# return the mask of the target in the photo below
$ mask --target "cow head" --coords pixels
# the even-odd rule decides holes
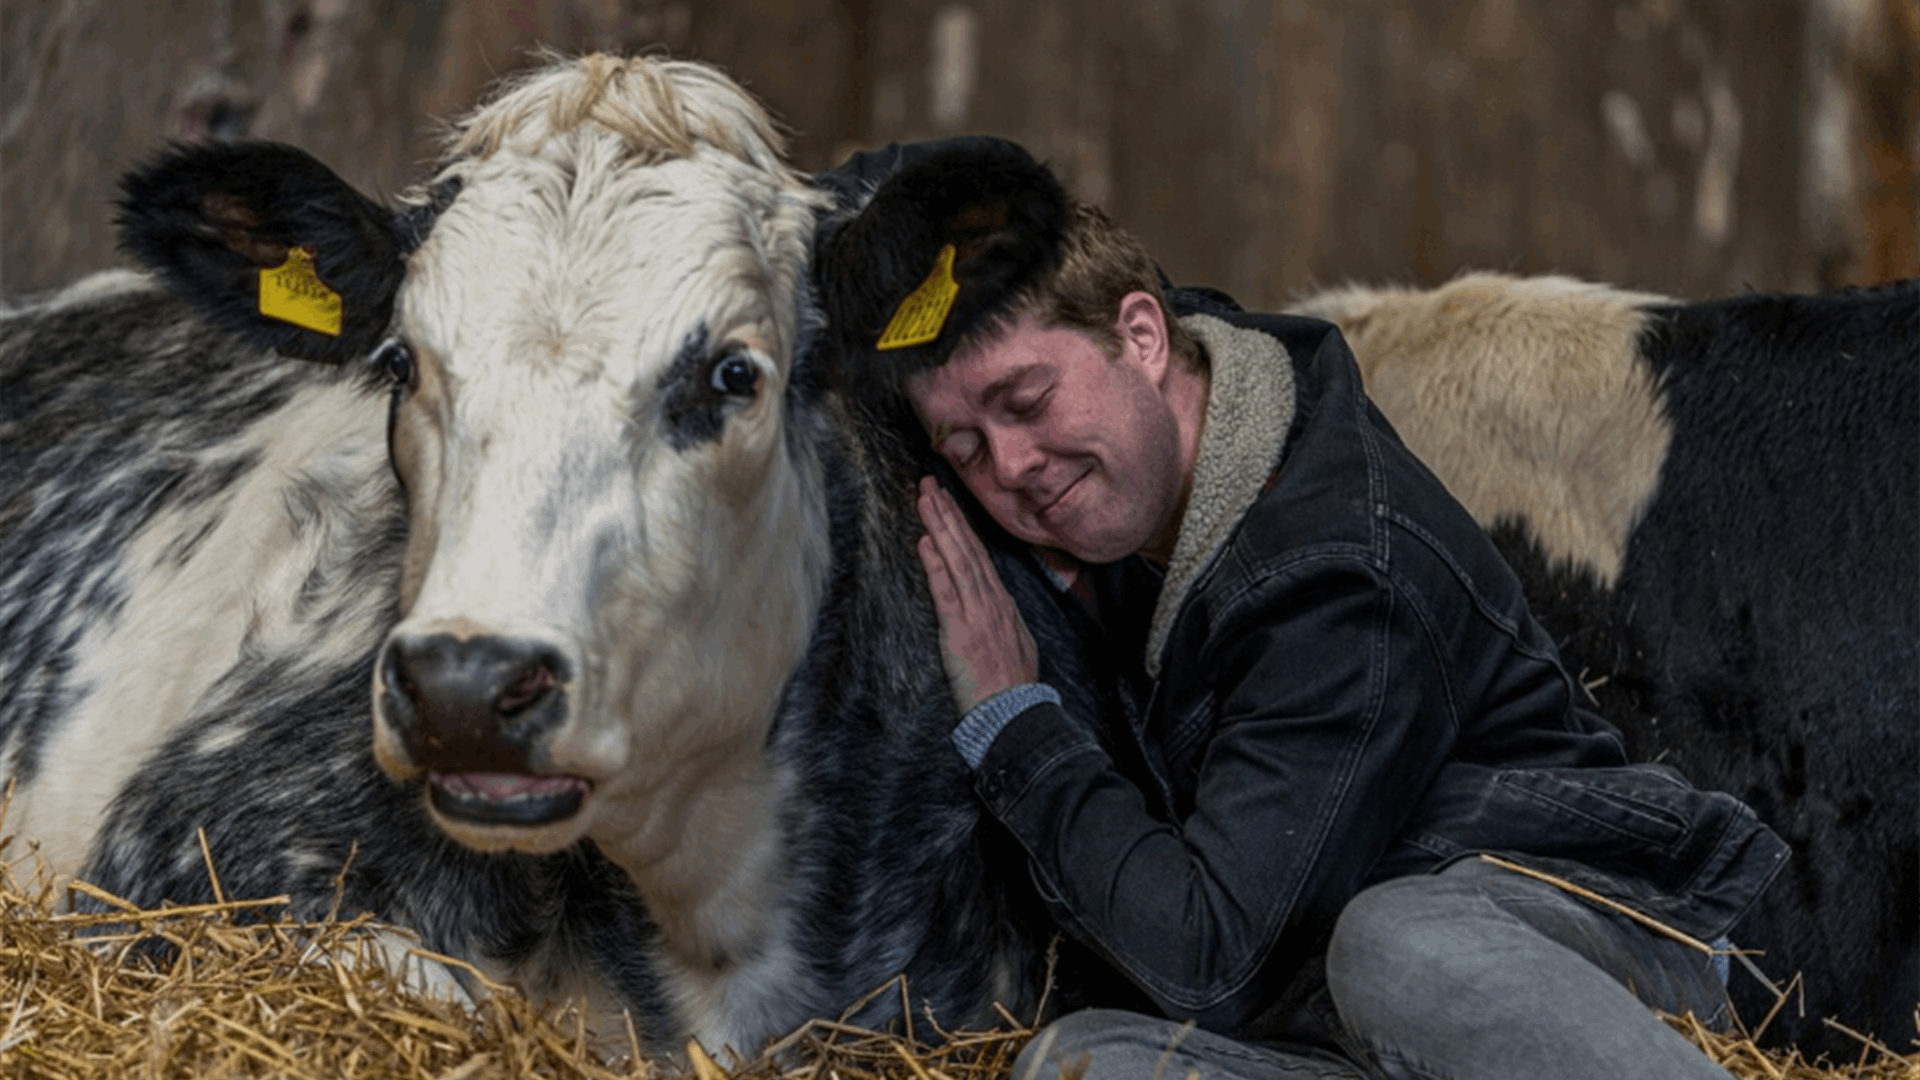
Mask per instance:
[[[294,357],[357,365],[389,386],[391,460],[408,498],[410,533],[401,574],[401,618],[379,656],[374,690],[376,755],[392,776],[423,779],[433,817],[471,847],[552,851],[588,835],[620,835],[641,862],[672,846],[713,778],[752,786],[780,688],[808,639],[828,558],[821,477],[790,408],[802,340],[805,261],[819,199],[782,161],[778,136],[761,108],[724,77],[698,64],[592,57],[553,64],[517,81],[458,127],[449,157],[421,190],[391,210],[364,198],[320,163],[291,148],[254,144],[176,149],[126,179],[122,223],[126,246],[221,326]]]

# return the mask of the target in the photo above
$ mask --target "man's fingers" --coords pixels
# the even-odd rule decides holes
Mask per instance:
[[[1000,586],[998,575],[984,546],[952,494],[942,489],[936,495],[946,528],[946,543],[943,553],[954,570],[957,579],[964,580],[972,595],[980,596],[996,591]]]
[[[948,493],[935,488],[931,493],[923,493],[920,501],[922,522],[940,557],[961,601],[971,606],[977,606],[990,587],[984,575],[995,573],[982,548],[956,504]]]
[[[964,512],[950,492],[940,488],[938,495],[950,520],[955,526],[956,540],[968,553],[976,563],[990,567],[990,560],[983,543],[966,519]]]
[[[949,566],[942,556],[936,543],[930,535],[924,535],[918,540],[917,548],[936,607],[944,614],[957,608],[959,599]]]
[[[929,478],[922,482],[916,507],[926,532],[916,543],[940,626],[942,657],[957,701],[964,710],[997,691],[1037,679],[1037,662],[1032,639],[978,536],[972,530],[955,499]]]

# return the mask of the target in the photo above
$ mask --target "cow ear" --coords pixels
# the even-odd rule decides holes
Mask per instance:
[[[942,363],[956,345],[1006,314],[1021,291],[1038,282],[1059,264],[1069,221],[1069,198],[1055,175],[1015,143],[978,135],[935,145],[914,155],[878,185],[858,214],[825,230],[816,252],[815,277],[837,369],[865,391],[873,381],[898,388],[902,375]]]
[[[122,248],[211,321],[255,345],[300,358],[339,364],[369,352],[387,331],[407,252],[397,215],[362,195],[321,162],[291,146],[259,141],[171,148],[122,177],[118,219]]]

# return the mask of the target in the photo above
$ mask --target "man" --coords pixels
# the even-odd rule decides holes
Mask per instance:
[[[857,159],[845,173],[879,185],[858,216],[824,234],[818,278],[850,387],[884,409],[902,403],[995,523],[1019,540],[1072,557],[1066,574],[1138,681],[1138,718],[1072,717],[1036,678],[1035,650],[957,502],[930,479],[922,484],[920,546],[962,720],[953,737],[986,806],[1026,848],[1033,877],[1062,927],[1126,976],[1159,1015],[1096,1010],[1065,1016],[1030,1046],[1014,1074],[1089,1060],[1094,1078],[1203,1077],[1726,1077],[1648,1007],[1726,1021],[1724,981],[1711,955],[1511,864],[1578,886],[1698,941],[1721,940],[1785,860],[1785,846],[1732,797],[1694,790],[1667,768],[1627,764],[1617,734],[1588,709],[1489,541],[1369,405],[1340,334],[1325,322],[1244,314],[1215,295],[1175,294],[1192,313],[1175,319],[1151,258],[1098,211],[1069,202],[1050,173],[1010,144],[978,139]]]

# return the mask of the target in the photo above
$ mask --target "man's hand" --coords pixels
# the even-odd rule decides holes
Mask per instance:
[[[917,508],[926,531],[917,544],[938,617],[944,664],[959,707],[963,713],[1002,690],[1037,680],[1037,650],[1017,609],[996,572],[985,549],[955,501],[931,476],[922,478]]]

